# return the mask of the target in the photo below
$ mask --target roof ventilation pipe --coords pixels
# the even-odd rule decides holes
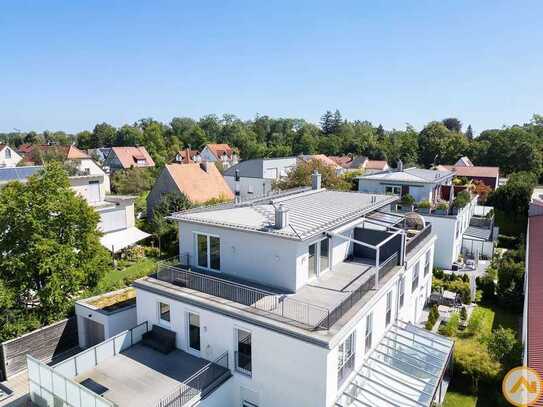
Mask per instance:
[[[236,169],[235,172],[235,203],[239,203],[241,202],[240,193],[240,176],[239,169]]]
[[[282,229],[288,227],[289,223],[289,212],[287,208],[282,204],[279,205],[279,206],[275,208],[275,228],[278,229]]]
[[[397,163],[397,170],[400,172],[402,172],[404,169],[403,161],[402,160],[398,160]]]
[[[313,190],[317,190],[321,189],[321,174],[316,170],[315,170],[312,175],[312,188]]]

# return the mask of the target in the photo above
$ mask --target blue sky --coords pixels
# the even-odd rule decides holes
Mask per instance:
[[[199,117],[209,113],[233,113],[246,120],[258,113],[278,117],[300,117],[316,123],[326,109],[339,109],[345,117],[381,123],[387,128],[404,128],[406,121],[419,128],[429,121],[455,115],[476,130],[529,121],[532,113],[543,113],[543,23],[543,1],[394,1],[204,1],[13,1],[0,2],[0,131],[25,130],[63,130],[74,132],[90,128],[103,120],[117,126],[149,116],[166,122],[175,116]]]

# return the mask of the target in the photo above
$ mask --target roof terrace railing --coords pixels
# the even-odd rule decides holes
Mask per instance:
[[[295,323],[302,324],[304,328],[317,329],[321,321],[327,317],[329,310],[318,306],[295,300],[287,296],[259,289],[201,273],[192,271],[181,267],[164,264],[159,264],[155,277],[159,280],[221,298],[245,305],[252,308],[287,319]]]
[[[431,234],[432,230],[432,226],[429,222],[422,230],[417,233],[414,237],[407,241],[406,246],[406,253],[408,253],[427,237]]]

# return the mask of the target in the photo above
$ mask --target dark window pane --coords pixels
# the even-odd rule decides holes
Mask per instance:
[[[198,266],[207,268],[208,267],[207,262],[207,236],[203,235],[197,235],[198,255]]]
[[[242,330],[238,330],[238,348],[236,361],[237,363],[237,367],[246,372],[252,372],[252,353],[251,334]]]
[[[160,306],[160,319],[164,321],[170,322],[170,307],[169,305],[164,303],[160,303],[159,308]]]
[[[320,242],[320,270],[323,271],[327,270],[329,267],[329,239],[325,239]]]
[[[195,314],[189,313],[189,347],[195,350],[200,351],[200,323],[199,316]]]
[[[210,237],[210,268],[214,269],[215,270],[220,270],[220,239],[216,237]]]

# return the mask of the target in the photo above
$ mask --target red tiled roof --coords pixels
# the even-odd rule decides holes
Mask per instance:
[[[383,160],[367,160],[366,164],[364,168],[368,169],[379,170],[384,170],[388,168],[388,162]]]
[[[337,164],[344,168],[349,168],[350,165],[353,160],[354,159],[350,156],[328,156],[328,158],[332,160]]]
[[[62,145],[36,144],[23,144],[16,150],[20,153],[27,155],[32,155],[36,151],[57,153],[63,155],[65,159],[70,160],[85,159],[90,158],[85,152],[79,149],[73,145]],[[26,157],[27,161],[32,159],[32,157]]]
[[[218,159],[225,154],[230,158],[231,158],[233,153],[234,153],[234,149],[232,148],[227,144],[207,144],[206,146],[215,156]]]
[[[166,169],[170,174],[181,192],[186,195],[189,200],[194,203],[203,203],[215,198],[221,198],[233,200],[234,195],[221,174],[213,163],[207,162],[208,170],[204,171],[200,164],[193,163],[189,164],[170,164],[166,165]]]
[[[132,146],[130,147],[113,147],[112,151],[119,160],[123,168],[127,169],[133,167],[153,167],[156,165],[147,151],[144,146],[136,147]],[[137,161],[140,160],[145,160],[145,164],[139,164]]]
[[[527,312],[527,354],[528,366],[537,370],[539,374],[543,377],[543,325],[542,321],[543,311],[543,250],[541,250],[543,246],[543,216],[529,216],[528,255],[527,254],[528,265],[528,282],[527,293],[528,297]],[[536,406],[543,406],[543,399],[540,399]]]
[[[484,177],[495,178],[499,176],[499,167],[475,166],[466,166],[444,165],[439,166],[448,170],[453,171],[459,176],[474,177]]]
[[[199,154],[199,152],[200,151],[187,148],[182,150],[181,150],[177,153],[179,156],[182,163],[188,164],[193,162],[193,160],[192,160],[195,156]]]

